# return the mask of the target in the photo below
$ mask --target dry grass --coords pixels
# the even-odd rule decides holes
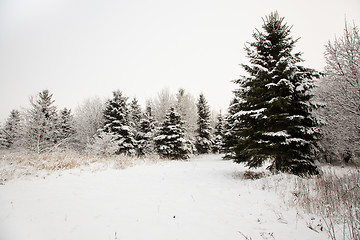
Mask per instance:
[[[88,168],[93,171],[110,168],[117,169],[122,169],[136,165],[147,163],[155,163],[161,161],[167,161],[154,155],[139,158],[122,155],[104,155],[82,154],[75,152],[54,152],[38,154],[23,152],[24,153],[18,152],[0,151],[0,184],[4,184],[9,180],[26,176],[38,176],[61,170],[67,170],[77,168]]]
[[[322,219],[324,229],[327,230],[330,239],[353,239],[360,240],[360,171],[354,168],[324,167],[321,175],[314,177],[305,177],[303,178],[287,174],[280,174],[264,178],[259,180],[258,186],[265,190],[274,191],[284,199],[285,203],[289,206],[298,208],[299,211],[318,216]]]

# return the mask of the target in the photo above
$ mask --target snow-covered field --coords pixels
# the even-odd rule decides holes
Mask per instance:
[[[328,239],[326,231],[319,231],[315,229],[317,219],[285,204],[279,194],[261,189],[262,181],[266,181],[267,177],[257,180],[250,180],[243,178],[243,174],[247,169],[230,161],[221,160],[221,155],[206,155],[186,161],[166,161],[148,164],[142,164],[124,169],[107,168],[99,170],[79,167],[69,170],[52,171],[49,175],[24,177],[11,180],[0,186],[0,240],[49,240],[53,239],[66,240],[94,239],[99,240],[154,239],[158,240],[185,239],[227,240],[256,239]]]

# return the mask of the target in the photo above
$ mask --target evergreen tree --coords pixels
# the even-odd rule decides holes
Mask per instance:
[[[240,111],[240,106],[241,101],[238,96],[239,95],[239,91],[234,91],[235,95],[235,96],[231,102],[228,111],[228,113],[225,118],[224,128],[223,145],[223,150],[225,154],[224,158],[227,159],[234,159],[235,157],[234,151],[234,147],[240,138],[239,134],[240,130],[240,123],[238,115],[236,113]]]
[[[180,88],[177,93],[176,96],[176,102],[175,107],[176,111],[180,114],[181,118],[184,122],[185,136],[187,148],[189,148],[192,154],[196,151],[195,141],[196,141],[197,118],[197,109],[194,97],[190,94],[186,93],[184,89]]]
[[[198,127],[196,131],[197,134],[196,141],[195,145],[198,153],[201,154],[207,153],[211,152],[212,145],[211,138],[210,114],[209,108],[206,100],[203,94],[200,94],[199,101],[198,99],[197,106],[197,113],[198,117],[197,124]]]
[[[70,109],[64,108],[64,109],[60,111],[59,122],[60,134],[60,138],[63,139],[67,139],[71,138],[74,134],[75,132],[73,122],[73,116]]]
[[[222,113],[221,114],[221,110],[217,117],[217,122],[216,122],[214,135],[213,146],[212,151],[215,153],[222,153],[224,150],[224,143],[225,129],[225,125]]]
[[[153,119],[146,112],[141,120],[140,119],[140,124],[138,133],[137,137],[138,143],[138,154],[141,155],[152,153],[154,149],[154,145],[153,141],[155,130],[155,125]]]
[[[116,138],[119,143],[119,147],[116,153],[119,154],[129,154],[131,155],[135,153],[134,145],[136,145],[132,129],[130,125],[130,118],[127,103],[128,98],[124,96],[121,91],[114,91],[113,94],[113,98],[107,101],[106,106],[104,112],[104,121],[105,125],[103,130],[107,133],[112,133]]]
[[[300,57],[300,53],[292,54],[296,41],[290,35],[290,29],[276,11],[267,16],[262,27],[263,31],[256,30],[253,35],[255,41],[246,46],[247,55],[250,60],[250,65],[242,65],[250,76],[234,81],[240,86],[237,93],[240,99],[239,104],[240,110],[231,117],[239,121],[240,128],[236,133],[236,143],[232,148],[234,155],[234,161],[238,163],[244,162],[250,167],[258,167],[269,158],[272,162],[270,170],[289,172],[295,174],[317,174],[318,170],[314,163],[313,150],[316,143],[316,122],[311,114],[312,106],[310,102],[311,97],[310,92],[314,85],[312,79],[320,76],[315,70],[296,65],[303,61]]]
[[[137,129],[139,128],[139,124],[143,114],[140,106],[137,99],[135,98],[134,97],[130,104],[130,119],[131,123],[135,129]]]
[[[152,153],[154,150],[154,144],[153,140],[155,132],[156,126],[155,120],[153,118],[152,104],[149,102],[147,104],[145,113],[143,114],[139,124],[139,129],[137,133],[137,151],[139,155],[144,155]]]
[[[6,133],[7,132],[5,132],[3,127],[1,127],[0,132],[0,149],[5,148],[7,148]]]
[[[177,113],[173,107],[167,113],[164,121],[159,129],[159,134],[154,139],[155,147],[159,155],[164,158],[175,159],[184,159],[188,158],[188,150],[185,144],[186,140],[184,138],[184,130],[183,126],[184,122],[181,120],[181,116]]]
[[[140,148],[139,150],[139,143],[141,136],[140,129],[141,121],[143,118],[143,114],[140,106],[137,99],[134,97],[130,104],[129,114],[130,120],[130,124],[134,138],[134,148],[138,155],[142,155],[141,150]]]
[[[3,145],[8,148],[12,147],[12,146],[20,140],[22,132],[21,129],[21,121],[20,112],[17,110],[11,110],[10,115],[7,120],[3,129],[3,141],[2,145]]]
[[[58,125],[58,118],[57,109],[52,98],[53,94],[50,94],[48,90],[44,90],[39,93],[37,99],[31,99],[31,104],[32,108],[28,112],[26,120],[27,129],[24,137],[25,139],[25,146],[29,149],[38,153],[51,150],[57,145],[58,141],[59,132]]]

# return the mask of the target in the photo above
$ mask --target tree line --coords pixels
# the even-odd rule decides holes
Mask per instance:
[[[1,132],[1,145],[6,148],[23,148],[39,153],[56,149],[72,149],[99,154],[113,154],[144,155],[156,152],[162,157],[173,159],[185,159],[191,154],[217,152],[224,153],[226,158],[231,159],[238,163],[244,163],[249,167],[258,167],[270,161],[269,170],[300,174],[319,174],[316,161],[355,163],[359,161],[360,113],[360,44],[359,30],[356,25],[350,26],[346,23],[343,35],[327,43],[325,52],[326,66],[323,72],[302,66],[301,52],[293,52],[298,39],[291,37],[291,28],[277,12],[273,12],[264,18],[262,28],[254,30],[252,42],[246,43],[245,50],[250,63],[241,65],[247,74],[234,81],[237,87],[234,91],[234,96],[225,115],[217,114],[215,121],[203,94],[196,100],[182,88],[174,96],[164,89],[155,99],[147,101],[145,109],[141,109],[136,98],[130,100],[120,91],[113,92],[113,97],[104,102],[96,98],[88,100],[76,110],[75,116],[68,108],[58,111],[53,103],[52,95],[46,90],[39,93],[37,98],[31,99],[31,108],[24,112],[12,111]]]
[[[23,111],[13,110],[1,130],[1,147],[18,150],[23,149],[37,153],[64,150],[74,150],[88,153],[109,155],[114,154],[123,154],[133,156],[138,156],[156,153],[165,158],[176,159],[187,159],[189,154],[219,152],[221,148],[222,141],[214,141],[214,139],[222,139],[221,133],[213,129],[222,129],[222,116],[217,117],[220,121],[214,120],[204,95],[200,94],[198,100],[180,88],[175,97],[168,90],[164,89],[158,95],[156,99],[147,101],[145,109],[141,107],[136,98],[130,99],[119,90],[113,92],[113,97],[103,102],[98,98],[88,99],[75,110],[75,115],[70,109],[64,108],[59,111],[55,105],[55,100],[49,90],[43,90],[34,97],[30,99],[31,107]]]

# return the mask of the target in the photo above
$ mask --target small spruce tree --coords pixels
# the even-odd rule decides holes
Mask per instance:
[[[32,108],[28,112],[26,119],[26,130],[24,138],[24,143],[26,148],[37,153],[41,153],[47,151],[51,151],[57,145],[59,133],[57,108],[54,104],[53,96],[48,90],[44,90],[39,93],[37,98],[30,100]]]
[[[146,111],[145,112],[140,120],[139,127],[136,138],[137,142],[137,151],[139,155],[144,155],[153,153],[154,149],[154,144],[153,140],[155,132],[156,127],[156,123],[154,119],[153,118],[152,106],[151,106],[150,102],[148,102],[146,107]]]
[[[107,133],[110,133],[114,135],[116,140],[119,144],[119,148],[118,149],[117,154],[126,154],[131,155],[135,153],[134,145],[136,145],[132,129],[131,129],[129,112],[127,104],[127,97],[123,96],[122,91],[114,91],[113,94],[113,98],[107,101],[106,106],[104,112],[104,121],[105,125],[103,131]]]
[[[10,148],[19,143],[22,134],[21,123],[21,119],[20,112],[17,110],[12,110],[7,120],[3,129],[3,146]]]
[[[239,134],[240,130],[240,123],[238,119],[238,117],[236,113],[240,111],[240,107],[241,103],[240,99],[237,97],[238,93],[238,91],[234,91],[235,95],[235,96],[232,100],[228,109],[228,113],[225,118],[224,127],[223,146],[223,150],[225,154],[224,158],[227,159],[235,159],[234,148],[235,147],[237,142],[240,138]]]
[[[224,149],[224,141],[225,129],[223,116],[221,112],[220,112],[217,117],[217,119],[215,127],[214,138],[213,143],[213,147],[212,151],[215,153],[223,153]]]
[[[75,132],[74,125],[73,116],[70,109],[64,108],[64,109],[60,111],[59,120],[59,140],[63,142],[63,147],[69,146],[70,142],[74,140],[74,138],[73,140]]]
[[[179,115],[172,106],[168,112],[165,117],[165,119],[158,131],[158,135],[154,139],[155,147],[160,157],[172,159],[184,159],[188,158],[189,151],[186,147],[186,141],[184,138],[184,133],[183,122],[180,115]]]
[[[210,153],[212,148],[211,130],[210,121],[210,113],[208,105],[206,100],[203,94],[200,94],[199,101],[198,99],[197,106],[197,115],[198,113],[197,127],[196,134],[197,132],[195,147],[196,145],[197,152],[200,154]]]
[[[317,140],[317,131],[316,122],[311,113],[312,108],[310,91],[314,86],[312,79],[319,77],[319,73],[312,69],[303,67],[297,64],[303,61],[300,57],[301,53],[292,53],[296,42],[290,35],[290,28],[276,12],[271,14],[264,19],[263,31],[256,30],[253,35],[255,41],[249,44],[245,49],[251,65],[241,65],[250,76],[234,81],[240,86],[237,92],[239,99],[239,110],[232,117],[241,127],[235,131],[235,142],[231,149],[234,154],[234,161],[238,163],[244,162],[250,167],[257,167],[263,164],[265,160],[271,160],[270,170],[287,172],[295,174],[317,174],[318,170],[314,162],[313,150]]]

